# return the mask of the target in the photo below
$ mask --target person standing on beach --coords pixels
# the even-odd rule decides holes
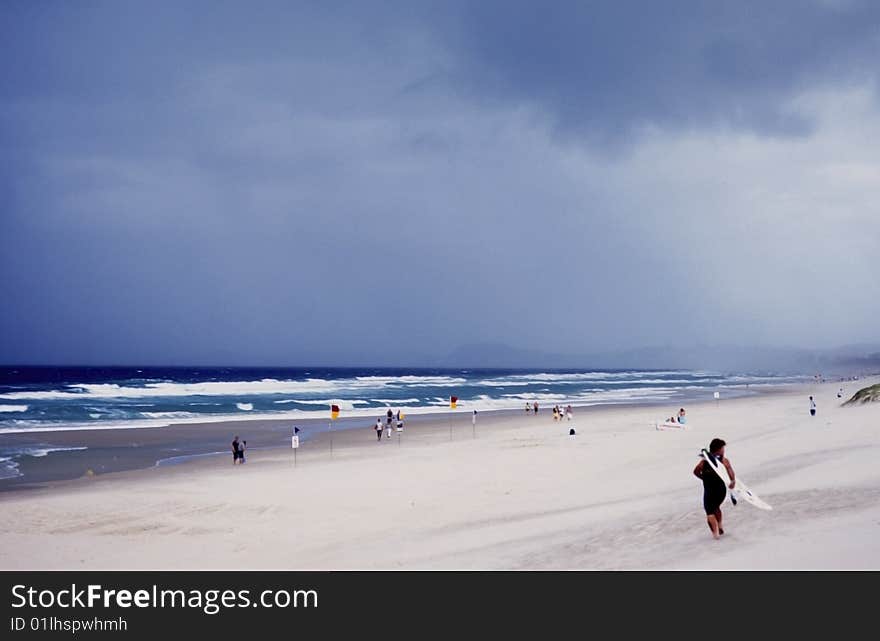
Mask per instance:
[[[239,437],[240,436],[236,435],[233,440],[231,445],[232,449],[233,459],[233,463],[234,465],[238,462],[240,457],[239,441]]]
[[[531,411],[531,407],[529,403],[527,402],[526,401],[525,408],[526,413],[530,413]]]
[[[570,404],[566,406],[565,414],[568,421],[572,420],[573,414],[572,406]]]
[[[381,443],[382,436],[382,432],[383,430],[381,418],[377,418],[377,421],[375,426],[374,427],[375,430],[377,435],[377,441]]]
[[[536,415],[538,414],[539,406],[537,401],[536,400],[533,404],[533,408],[534,412]]]
[[[809,397],[810,403],[810,413],[811,417],[816,415],[817,407],[812,395]]]
[[[719,539],[723,534],[721,505],[726,497],[727,489],[721,477],[708,467],[708,463],[702,457],[693,471],[694,475],[702,480],[704,488],[703,503],[705,512],[707,516],[707,523],[715,539]],[[729,488],[733,488],[735,484],[735,473],[729,461],[724,455],[726,442],[716,437],[710,442],[709,449],[710,456],[717,462],[723,464],[727,471],[730,481]]]
[[[246,439],[239,444],[239,454],[240,464],[244,464],[246,462],[245,461]]]

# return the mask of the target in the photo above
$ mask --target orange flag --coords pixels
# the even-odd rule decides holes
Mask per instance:
[[[450,399],[450,408],[455,410],[457,402],[458,398],[455,396],[451,396]]]
[[[339,415],[339,407],[336,405],[331,405],[331,420],[335,420],[338,419]]]

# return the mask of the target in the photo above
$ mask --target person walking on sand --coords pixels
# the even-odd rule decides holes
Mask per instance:
[[[527,401],[525,404],[525,409],[526,413],[530,413],[531,411],[531,407],[529,403]]]
[[[715,539],[719,539],[723,534],[721,505],[726,497],[727,489],[724,482],[716,472],[709,468],[709,464],[702,457],[693,471],[694,475],[702,480],[704,489],[703,504],[707,519],[707,523]],[[735,474],[731,464],[724,455],[726,442],[721,439],[714,437],[709,446],[709,454],[715,461],[724,465],[730,479],[729,486],[732,490],[735,485]]]
[[[233,465],[237,464],[240,458],[239,437],[240,436],[236,435],[233,440],[231,446],[233,457]]]
[[[573,414],[572,406],[569,403],[566,408],[565,413],[567,420],[570,421],[572,420]]]
[[[554,406],[553,411],[553,418],[554,422],[558,420],[558,407],[556,406]]]
[[[245,460],[246,440],[243,440],[239,445],[239,454],[240,464],[245,464]]]
[[[377,421],[375,426],[374,427],[375,430],[377,435],[377,441],[381,443],[382,436],[382,432],[383,430],[381,418],[377,418]]]
[[[811,417],[816,415],[817,407],[812,395],[809,397],[810,403],[810,413]]]

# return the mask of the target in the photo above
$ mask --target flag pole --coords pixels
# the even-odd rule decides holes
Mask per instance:
[[[477,411],[475,410],[473,411],[472,420],[473,437],[475,440],[475,429],[476,423]]]
[[[332,422],[338,418],[339,414],[339,407],[334,404],[330,404],[330,420],[328,423],[328,430],[330,438],[330,456],[332,460],[333,454],[333,441]]]
[[[450,441],[454,440],[453,439],[452,414],[452,412],[455,408],[457,403],[458,398],[455,396],[450,396],[450,413],[448,416],[450,432]]]

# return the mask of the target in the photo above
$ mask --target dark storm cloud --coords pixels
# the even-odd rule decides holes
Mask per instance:
[[[466,3],[454,37],[457,59],[456,71],[475,95],[534,104],[546,112],[563,134],[580,133],[592,142],[615,143],[647,125],[680,129],[721,126],[749,129],[765,135],[796,136],[810,133],[811,121],[784,104],[793,93],[817,86],[876,81],[878,68],[872,61],[880,59],[880,5],[868,2],[654,2],[544,3],[508,1]]]
[[[870,339],[877,305],[857,292],[870,285],[870,259],[880,243],[873,186],[879,158],[861,142],[877,130],[874,78],[879,22],[873,5],[846,3],[750,4],[492,3],[191,3],[151,5],[111,2],[79,4],[10,3],[0,29],[5,48],[0,89],[0,294],[7,310],[0,318],[0,361],[273,363],[421,361],[464,344],[487,341],[571,351],[698,340],[830,343]],[[817,288],[847,282],[834,304],[806,314]]]

